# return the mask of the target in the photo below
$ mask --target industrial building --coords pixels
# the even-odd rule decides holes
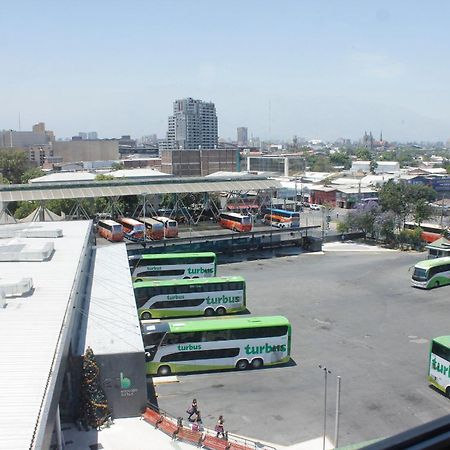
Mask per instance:
[[[75,421],[79,415],[81,355],[89,345],[97,357],[99,383],[103,386],[112,417],[137,417],[145,406],[147,396],[144,363],[144,351],[136,312],[125,244],[96,249],[91,221],[2,225],[0,232],[0,334],[0,355],[2,363],[0,374],[0,447],[11,450],[28,448],[33,449],[62,448],[63,436],[61,421]]]

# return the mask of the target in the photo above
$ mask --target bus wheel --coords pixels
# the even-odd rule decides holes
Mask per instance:
[[[251,363],[251,367],[254,369],[259,369],[263,367],[264,363],[262,359],[260,358],[255,358]]]
[[[450,387],[449,385],[446,389],[446,395],[449,399],[450,397]]]
[[[135,282],[141,282],[144,280],[140,279],[136,279]]]
[[[239,370],[244,370],[248,368],[249,362],[243,358],[236,363],[236,368]]]
[[[166,376],[170,375],[171,371],[170,367],[166,365],[165,365],[158,367],[157,374],[159,376]]]
[[[217,315],[225,315],[226,313],[226,309],[223,307],[218,307],[216,311]]]
[[[143,312],[141,315],[141,319],[144,320],[148,320],[152,318],[151,314],[148,312]]]
[[[186,276],[184,277],[182,278],[184,279],[190,279],[190,277]]]
[[[204,312],[205,317],[206,316],[210,316],[214,315],[214,310],[211,308],[206,308]]]
[[[440,287],[440,285],[439,281],[436,281],[434,287],[436,288]]]

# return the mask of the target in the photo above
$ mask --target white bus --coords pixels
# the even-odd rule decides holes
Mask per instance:
[[[140,319],[147,320],[153,318],[169,318],[191,316],[206,316],[230,314],[245,311],[245,279],[239,276],[230,277],[216,277],[195,279],[158,281],[145,281],[134,283],[134,293]]]
[[[450,256],[421,261],[415,265],[411,280],[412,286],[426,289],[430,289],[450,284]]]
[[[441,336],[433,339],[431,344],[429,360],[428,381],[434,386],[443,392],[450,398],[450,336]]]
[[[257,369],[267,366],[277,365],[287,363],[290,358],[291,336],[291,326],[287,318],[281,316],[257,317],[235,317],[207,318],[194,320],[142,321],[141,327],[146,355],[146,374],[164,376],[172,373],[230,369],[244,370],[248,368]]]
[[[186,279],[193,278],[201,278],[214,277],[216,274],[216,267],[217,263],[216,254],[212,252],[200,252],[198,253],[180,253],[152,254],[134,255],[129,257],[130,268],[133,282],[157,279],[171,279],[182,278]]]

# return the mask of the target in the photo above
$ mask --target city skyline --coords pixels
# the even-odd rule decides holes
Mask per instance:
[[[245,124],[251,134],[267,140],[290,139],[295,135],[311,139],[335,140],[341,137],[354,140],[360,138],[364,130],[382,130],[386,139],[392,141],[446,141],[450,136],[450,123],[447,112],[450,96],[447,86],[450,65],[445,59],[450,41],[446,31],[446,19],[450,6],[443,2],[394,2],[381,1],[374,5],[364,5],[357,1],[316,3],[297,1],[276,2],[234,1],[212,5],[205,1],[131,2],[126,8],[119,2],[99,1],[89,5],[89,13],[78,5],[44,0],[38,4],[30,1],[6,5],[0,20],[0,37],[4,50],[5,69],[0,73],[0,129],[27,130],[41,120],[60,137],[69,137],[81,130],[97,130],[99,136],[108,137],[129,134],[137,137],[155,133],[163,139],[174,99],[192,97],[216,104],[220,137],[235,138],[237,128]],[[45,17],[50,26],[43,26],[40,17]]]

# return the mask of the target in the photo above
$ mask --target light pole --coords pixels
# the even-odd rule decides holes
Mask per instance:
[[[323,432],[323,450],[325,450],[326,434],[326,425],[327,405],[327,378],[328,374],[332,374],[330,373],[332,372],[325,367],[319,364],[319,368],[323,370],[324,374],[324,411]]]
[[[295,197],[294,212],[298,211],[297,210],[297,177],[295,177]]]
[[[338,444],[339,424],[340,404],[341,379],[341,377],[337,375],[337,386],[336,403],[336,407],[335,426],[334,447],[338,449]]]
[[[143,193],[143,211],[144,227],[143,245],[145,249],[146,246],[146,236],[147,232],[146,215],[146,193]]]

